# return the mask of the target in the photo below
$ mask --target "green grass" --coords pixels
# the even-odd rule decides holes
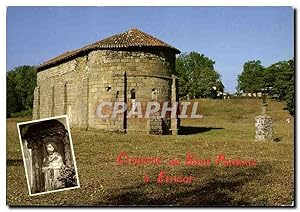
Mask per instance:
[[[293,125],[286,126],[285,120],[288,114],[283,103],[274,101],[269,102],[268,113],[273,117],[275,137],[281,138],[281,142],[260,142],[254,141],[254,117],[260,114],[260,99],[246,99],[212,100],[205,99],[199,100],[200,114],[204,115],[203,119],[184,119],[181,123],[185,130],[184,135],[172,136],[122,134],[100,131],[83,131],[75,129],[71,130],[75,152],[81,188],[72,190],[30,197],[28,193],[20,146],[16,126],[17,122],[25,121],[25,119],[7,119],[7,204],[12,205],[259,205],[264,206],[291,205],[294,198],[294,163],[294,148]],[[212,165],[204,167],[196,167],[184,166],[170,167],[165,164],[159,165],[119,166],[116,162],[117,155],[122,151],[126,151],[130,156],[152,156],[161,157],[164,161],[176,157],[183,161],[188,151],[194,153],[198,159],[213,159],[220,153],[224,153],[227,159],[254,159],[258,162],[256,167],[225,167]],[[194,181],[190,184],[157,184],[156,179],[161,169],[171,175],[194,176]],[[150,183],[143,183],[143,175],[147,173],[150,177]]]

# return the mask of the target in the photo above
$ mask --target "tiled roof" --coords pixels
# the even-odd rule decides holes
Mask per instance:
[[[97,49],[112,49],[117,48],[119,49],[131,47],[164,47],[173,50],[177,54],[181,52],[179,50],[164,42],[156,38],[137,29],[133,28],[123,33],[115,35],[91,44],[79,49],[71,51],[66,52],[44,63],[37,67],[38,70],[44,69],[49,66],[56,64],[74,57],[82,53]]]

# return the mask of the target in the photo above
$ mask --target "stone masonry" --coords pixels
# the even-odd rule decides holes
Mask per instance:
[[[154,123],[149,123],[150,119],[136,117],[128,118],[125,116],[118,116],[114,118],[100,119],[97,115],[97,107],[102,102],[125,102],[129,108],[136,102],[140,102],[144,110],[149,101],[166,102],[173,102],[178,101],[176,89],[176,77],[174,77],[175,63],[175,55],[180,51],[151,36],[136,29],[133,29],[121,34],[116,35],[74,51],[68,52],[42,64],[38,67],[37,84],[34,93],[33,119],[43,118],[67,114],[71,127],[75,127],[87,129],[101,129],[123,131],[127,132],[134,131],[150,132],[150,126],[154,126]],[[159,122],[168,123],[167,127],[160,126],[157,132],[177,134],[178,122],[176,119],[167,118],[167,120],[160,120]]]
[[[255,140],[258,141],[267,141],[272,140],[273,136],[272,118],[271,117],[267,115],[267,105],[268,104],[264,103],[262,105],[262,114],[258,116],[255,117]]]

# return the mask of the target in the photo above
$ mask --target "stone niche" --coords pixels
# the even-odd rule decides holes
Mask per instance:
[[[28,126],[21,129],[21,133],[24,149],[31,153],[27,163],[26,162],[28,176],[32,193],[38,193],[44,191],[45,181],[43,172],[41,171],[43,160],[47,155],[46,149],[45,147],[48,142],[53,142],[56,144],[58,153],[62,156],[64,164],[68,166],[73,165],[73,162],[68,132],[65,127],[60,121],[56,120],[46,120],[48,121],[38,122]]]

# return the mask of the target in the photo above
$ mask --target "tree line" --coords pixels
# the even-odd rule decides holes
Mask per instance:
[[[33,103],[33,93],[36,86],[37,72],[34,66],[29,66],[25,65],[17,67],[10,71],[6,75],[6,86],[7,108],[7,117],[11,117],[31,115],[32,111]]]
[[[263,92],[269,96],[286,102],[288,111],[292,114],[294,114],[294,104],[295,99],[294,86],[295,77],[294,70],[295,70],[294,63],[294,58],[286,61],[279,61],[273,64],[268,67],[265,67],[262,65],[260,60],[255,60],[246,62],[243,66],[243,71],[238,77],[238,83],[237,90],[240,95],[241,92],[245,93],[249,93],[252,97],[254,93]]]

